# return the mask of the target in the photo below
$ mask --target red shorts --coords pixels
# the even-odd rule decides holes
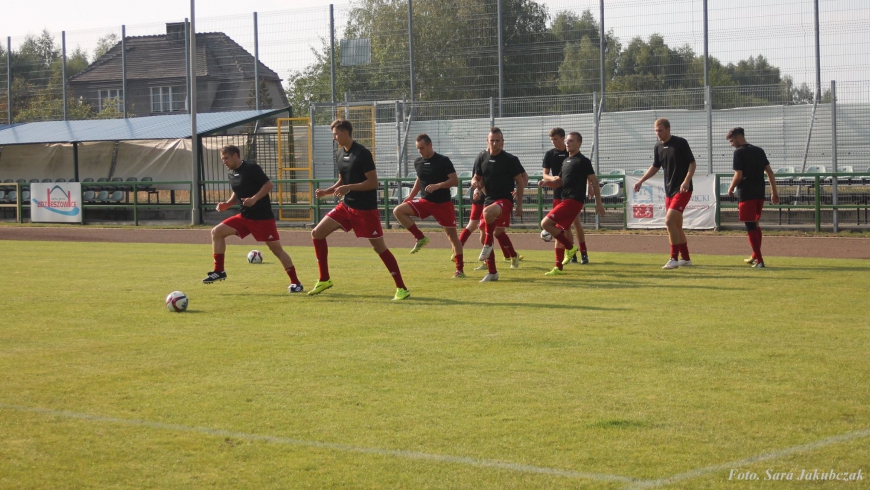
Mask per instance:
[[[455,209],[452,202],[448,201],[441,203],[436,203],[421,198],[406,202],[414,211],[417,217],[424,219],[432,215],[441,227],[457,227],[456,222]]]
[[[354,231],[357,238],[362,238],[375,239],[383,236],[383,231],[380,219],[380,213],[378,209],[366,210],[360,210],[351,208],[340,202],[334,209],[325,215],[338,223],[345,232]]]
[[[473,203],[472,202],[470,216],[469,221],[478,221],[481,219],[484,206],[483,204]]]
[[[547,214],[547,218],[554,222],[558,228],[565,230],[569,230],[575,219],[583,209],[584,203],[573,199],[565,199],[556,204],[553,210]]]
[[[679,193],[671,197],[666,197],[665,201],[667,210],[673,209],[679,211],[677,212],[683,213],[686,207],[691,200],[692,192],[686,192],[684,193]]]
[[[756,200],[751,200],[739,202],[738,206],[739,214],[739,222],[755,222],[760,221],[764,200],[765,199],[754,199]]]
[[[510,227],[511,215],[513,211],[513,202],[509,199],[501,199],[494,202],[491,206],[495,205],[501,207],[501,215],[493,222],[493,226],[498,227],[502,227],[506,228]]]
[[[222,223],[236,230],[239,237],[244,238],[250,234],[258,241],[264,242],[279,241],[280,239],[276,225],[275,219],[257,220],[253,220],[245,218],[238,214],[224,220]]]

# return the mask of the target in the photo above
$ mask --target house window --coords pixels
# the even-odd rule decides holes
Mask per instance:
[[[123,112],[123,91],[119,89],[110,89],[106,90],[99,90],[98,110],[101,112],[106,109],[113,106],[119,112]]]
[[[177,86],[173,87],[151,87],[151,95],[152,113],[173,112],[185,111],[187,109],[186,96],[186,92],[184,86]]]

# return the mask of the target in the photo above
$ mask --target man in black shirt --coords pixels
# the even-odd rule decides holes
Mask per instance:
[[[550,140],[554,147],[545,153],[542,164],[543,170],[543,175],[559,176],[564,161],[568,156],[568,152],[565,141],[566,134],[564,129],[559,126],[550,130],[549,135]],[[582,222],[579,213],[573,224],[576,235],[581,258],[580,263],[585,265],[589,263],[588,254]],[[553,209],[562,201],[562,190],[560,186],[553,189]],[[578,262],[576,255],[573,255],[569,262]],[[538,182],[540,186],[545,186],[545,179]],[[559,244],[554,245],[558,248]]]
[[[772,204],[778,204],[779,200],[774,173],[763,149],[752,145],[746,141],[744,128],[736,127],[727,133],[726,138],[734,149],[733,164],[734,175],[728,190],[728,195],[733,197],[735,188],[739,190],[739,221],[744,222],[753,254],[743,262],[760,269],[765,267],[761,251],[762,233],[759,223],[765,198],[765,189],[764,174],[767,174],[771,189],[771,200]]]
[[[393,213],[397,219],[417,240],[410,253],[416,253],[431,241],[418,228],[411,217],[415,216],[423,219],[432,215],[443,228],[453,248],[453,255],[456,267],[453,278],[464,278],[463,249],[456,228],[456,216],[450,193],[450,188],[457,186],[459,181],[454,166],[449,158],[434,151],[431,138],[424,132],[416,137],[416,147],[422,156],[414,161],[417,178],[409,195],[404,202],[395,208]]]
[[[683,213],[692,196],[692,178],[696,168],[696,162],[688,143],[685,139],[671,134],[669,120],[661,118],[655,121],[654,128],[659,141],[655,144],[653,164],[634,186],[634,191],[639,192],[643,183],[654,175],[663,167],[665,171],[666,208],[667,212],[665,220],[671,248],[671,257],[662,269],[671,269],[692,265],[687,245],[687,239],[683,229]]]
[[[604,217],[605,211],[600,196],[600,187],[590,160],[579,152],[583,137],[577,132],[571,132],[564,141],[568,156],[561,164],[558,175],[544,174],[543,179],[544,185],[562,191],[560,201],[542,221],[541,226],[557,240],[555,267],[544,275],[550,276],[563,275],[563,265],[567,264],[578,251],[578,247],[571,242],[570,228],[583,208],[587,192],[587,181],[596,199],[596,213]]]
[[[353,229],[357,237],[369,239],[372,246],[383,262],[393,278],[397,289],[392,300],[403,300],[410,297],[410,292],[404,284],[398,264],[394,256],[385,244],[377,202],[377,192],[378,182],[376,169],[371,152],[360,144],[354,141],[352,136],[353,128],[349,120],[337,119],[331,125],[333,136],[338,145],[335,158],[337,163],[338,181],[327,189],[315,189],[315,197],[335,196],[344,199],[319,222],[312,232],[312,238],[319,269],[319,279],[315,286],[308,294],[316,295],[333,286],[328,267],[328,249],[326,238],[336,230],[343,229],[346,233]]]
[[[516,201],[515,212],[517,216],[521,216],[523,191],[527,181],[527,176],[517,157],[503,151],[504,141],[502,131],[496,127],[492,127],[488,136],[488,149],[480,154],[475,161],[471,187],[482,189],[486,196],[483,217],[485,224],[485,241],[478,260],[486,261],[488,273],[480,282],[498,281],[498,274],[492,252],[495,235],[501,235],[510,224],[510,217],[514,209],[514,197]]]
[[[238,202],[242,204],[240,214],[231,217],[214,227],[211,231],[213,246],[214,270],[201,282],[208,284],[226,279],[227,275],[224,268],[226,244],[226,237],[236,235],[242,238],[250,234],[258,241],[264,242],[281,263],[291,280],[288,292],[293,293],[303,292],[303,287],[297,276],[292,260],[282,248],[270,202],[269,193],[274,186],[260,166],[240,159],[240,149],[235,146],[226,146],[221,149],[221,157],[224,164],[229,171],[229,181],[233,192],[228,200],[217,204],[216,211],[223,212]]]

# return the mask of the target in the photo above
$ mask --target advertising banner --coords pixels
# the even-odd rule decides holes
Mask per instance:
[[[660,173],[644,183],[639,192],[634,192],[634,184],[639,181],[639,177],[631,176],[626,176],[627,194],[627,228],[642,228],[646,229],[665,228],[665,199],[666,195],[662,178]],[[683,214],[683,229],[715,229],[715,219],[717,200],[715,185],[715,175],[694,175],[693,180],[693,191],[691,200]]]
[[[81,184],[77,183],[30,183],[31,222],[37,222],[82,223]]]

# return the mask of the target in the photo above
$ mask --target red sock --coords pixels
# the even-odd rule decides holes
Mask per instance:
[[[326,281],[330,278],[328,266],[328,250],[327,241],[324,239],[312,239],[318,264],[319,274],[319,281]]]
[[[493,274],[497,273],[496,265],[496,261],[494,255],[495,254],[490,254],[488,258],[487,257],[486,262],[488,269],[489,274]]]
[[[515,256],[517,254],[513,248],[512,243],[506,232],[495,237],[499,242],[499,244],[505,258],[510,258]]]
[[[671,259],[676,260],[678,260],[678,256],[680,248],[680,246],[678,245],[671,244],[670,247]]]
[[[583,254],[587,253],[587,249],[586,242],[581,242],[579,245],[579,251]]]
[[[420,231],[416,224],[413,225],[407,229],[417,240],[424,238],[424,234]]]
[[[564,259],[565,253],[565,249],[560,247],[555,247],[555,265],[559,270],[563,270],[562,262]]]
[[[463,246],[466,243],[472,232],[466,228],[465,227],[460,234],[460,240]]]
[[[455,257],[456,270],[460,272],[464,272],[464,263],[463,254],[457,254]]]
[[[761,229],[757,229],[748,232],[749,239],[753,252],[753,257],[759,262],[763,262],[761,251]]]
[[[290,279],[292,284],[300,284],[300,282],[297,276],[296,270],[295,266],[291,266],[290,268],[285,269],[285,271]]]
[[[682,255],[683,259],[687,261],[690,260],[689,252],[688,250],[687,243],[682,243],[684,244],[680,244],[680,254]]]
[[[570,239],[570,234],[566,233],[564,230],[560,230],[559,234],[555,235],[554,234],[554,238],[567,249],[570,249],[574,246]]]
[[[387,268],[394,280],[397,288],[407,289],[403,281],[398,264],[394,256],[388,248],[382,253],[379,256]]]
[[[484,245],[492,246],[494,242],[494,234],[495,228],[494,224],[487,223],[485,226],[485,238]]]
[[[214,272],[225,272],[224,258],[225,260],[225,254],[213,254],[214,264]]]

